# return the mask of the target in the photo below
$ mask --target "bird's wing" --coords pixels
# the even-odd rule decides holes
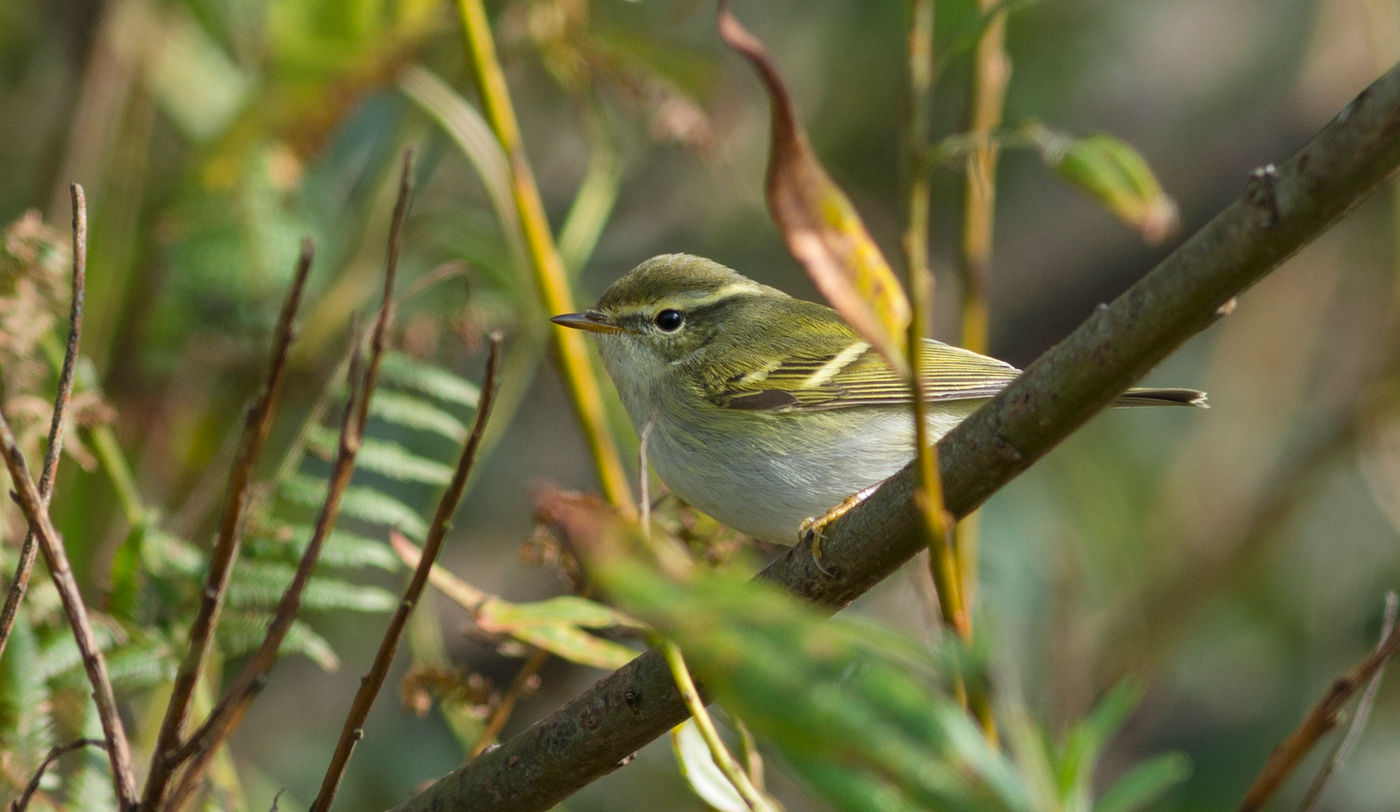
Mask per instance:
[[[857,340],[831,352],[792,353],[773,365],[730,377],[705,395],[713,404],[730,409],[771,412],[834,409],[876,405],[909,404],[912,400],[910,387],[885,361],[881,355],[866,343]],[[925,338],[921,348],[921,373],[926,399],[931,402],[985,399],[995,395],[1020,373],[1005,362]]]

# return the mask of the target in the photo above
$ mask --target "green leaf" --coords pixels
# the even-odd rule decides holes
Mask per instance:
[[[608,132],[604,117],[596,107],[590,107],[587,119],[590,149],[587,166],[572,203],[560,228],[558,244],[560,257],[569,273],[577,275],[592,254],[613,210],[619,191],[622,171],[617,148]]]
[[[386,383],[408,388],[441,400],[475,409],[481,395],[479,386],[438,366],[420,361],[403,353],[387,352],[381,363],[381,379]]]
[[[614,608],[577,596],[559,596],[535,602],[514,603],[492,598],[483,603],[477,612],[476,621],[484,630],[495,632],[508,632],[528,626],[566,624],[586,628],[630,627],[640,628],[641,624]]]
[[[637,626],[637,621],[608,606],[569,594],[532,603],[513,603],[496,598],[487,598],[476,610],[476,622],[484,631],[513,637],[581,665],[591,665],[597,668],[620,668],[637,658],[637,653],[624,645],[588,633],[580,628],[607,629],[614,626]]]
[[[413,65],[402,71],[399,82],[400,88],[445,130],[475,169],[498,220],[500,231],[507,241],[514,266],[525,267],[527,262],[525,249],[522,241],[519,214],[514,202],[509,164],[505,153],[490,126],[477,110],[441,79],[421,66]]]
[[[398,443],[366,437],[362,439],[356,462],[358,467],[380,474],[395,480],[421,482],[440,486],[450,482],[453,472],[452,468],[434,460],[415,455]],[[314,426],[307,433],[307,444],[311,450],[328,458],[336,454],[339,438],[339,432],[322,426]]]
[[[353,486],[346,489],[342,502],[342,511],[346,515],[366,521],[381,524],[400,531],[411,538],[421,539],[425,537],[427,532],[427,525],[417,511],[394,498],[371,488],[359,486]]]
[[[151,574],[168,577],[202,578],[206,567],[206,561],[202,552],[189,541],[155,526],[148,526],[141,540],[141,562]]]
[[[1147,807],[1155,802],[1170,789],[1190,776],[1191,768],[1190,761],[1183,755],[1172,753],[1153,758],[1132,768],[1109,789],[1103,793],[1095,807],[1096,812],[1129,812]]]
[[[165,114],[193,141],[204,141],[222,133],[242,105],[253,83],[194,19],[177,6],[168,10],[161,18],[161,47],[155,51],[155,58],[146,66],[148,86]]]
[[[1107,743],[1142,698],[1142,687],[1129,678],[1119,683],[1098,702],[1088,716],[1071,727],[1059,757],[1057,781],[1062,799],[1081,808],[1086,807],[1092,794],[1093,773],[1099,757]]]
[[[1159,243],[1175,232],[1177,225],[1177,209],[1174,200],[1166,194],[1143,156],[1127,143],[1113,136],[1103,133],[1076,137],[1053,131],[1043,125],[1035,124],[1026,128],[1026,133],[1046,164],[1062,178],[1094,199],[1120,220],[1136,229],[1147,243]]]
[[[562,596],[531,603],[515,604],[488,594],[466,582],[436,563],[430,570],[430,582],[450,599],[472,612],[479,626],[486,632],[507,635],[576,663],[614,670],[635,658],[637,653],[622,645],[585,632],[580,626],[599,628],[637,625],[636,621],[611,608],[574,596]],[[391,544],[406,566],[417,567],[421,558],[421,551],[398,534],[391,534]]]
[[[436,433],[459,444],[467,437],[468,431],[465,425],[451,414],[417,397],[388,390],[380,390],[375,392],[370,402],[369,413],[374,416],[387,422],[413,429]]]
[[[620,644],[602,638],[567,624],[542,624],[517,627],[508,632],[511,637],[550,652],[571,662],[608,670],[615,670],[635,659],[638,653]]]
[[[672,745],[678,764],[692,791],[709,806],[721,812],[747,812],[749,807],[717,765],[694,720],[690,719],[671,729]]]
[[[946,809],[1029,808],[1027,796],[1010,764],[988,744],[936,676],[943,670],[938,658],[925,654],[916,669],[910,670],[908,653],[917,650],[917,643],[903,642],[901,656],[891,657],[872,640],[865,625],[828,620],[771,586],[702,573],[679,585],[614,550],[589,558],[591,572],[623,606],[681,645],[697,676],[730,712],[776,743],[796,770],[844,808],[869,809],[873,797],[885,808],[933,808]]]

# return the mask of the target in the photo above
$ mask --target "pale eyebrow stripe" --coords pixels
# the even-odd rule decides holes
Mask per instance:
[[[865,353],[871,347],[868,343],[861,341],[856,341],[836,355],[805,380],[800,386],[807,389],[815,388],[825,384],[852,362]]]
[[[752,294],[760,290],[760,286],[750,281],[731,283],[700,297],[685,297],[680,300],[687,309],[699,309],[739,295]]]

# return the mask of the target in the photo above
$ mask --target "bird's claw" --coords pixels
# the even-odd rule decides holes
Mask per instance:
[[[825,537],[825,530],[833,523],[868,498],[879,485],[873,485],[851,495],[819,517],[808,517],[801,522],[799,529],[799,542],[810,549],[814,563],[822,574],[829,577],[833,574],[821,565],[822,556],[821,543]]]

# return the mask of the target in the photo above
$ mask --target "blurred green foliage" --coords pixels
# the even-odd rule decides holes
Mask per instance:
[[[266,809],[278,788],[293,807],[311,798],[379,625],[345,608],[382,609],[400,586],[377,519],[413,530],[464,428],[485,329],[505,328],[509,350],[489,462],[478,475],[445,564],[484,590],[526,603],[565,591],[554,568],[522,565],[531,483],[542,478],[590,488],[585,454],[554,375],[541,369],[547,327],[523,268],[490,153],[452,113],[475,104],[453,11],[446,3],[374,1],[11,0],[0,4],[0,228],[37,209],[46,225],[39,266],[64,274],[69,182],[86,186],[91,224],[83,403],[51,508],[99,623],[141,760],[146,757],[211,530],[242,406],[252,398],[300,237],[317,244],[311,296],[262,481],[293,486],[267,498],[249,536],[247,581],[222,643],[230,668],[255,637],[306,524],[294,486],[314,493],[327,437],[304,427],[333,425],[339,360],[352,316],[374,306],[400,149],[416,148],[418,191],[406,234],[396,346],[408,375],[377,400],[376,459],[357,480],[370,523],[349,522],[327,552],[321,610],[299,625],[292,646],[315,659],[283,662],[216,775],[221,796]],[[1099,419],[993,500],[985,510],[977,623],[995,693],[1035,722],[1003,716],[1018,779],[1078,793],[1029,798],[1072,808],[1180,774],[1183,757],[1192,772],[1158,801],[1159,808],[1228,808],[1306,707],[1375,640],[1385,590],[1400,584],[1400,446],[1396,414],[1397,215],[1382,194],[1242,299],[1236,313],[1184,349],[1152,382],[1209,389],[1213,410],[1197,414],[1112,413]],[[710,3],[510,0],[489,8],[533,168],[583,300],[644,257],[677,249],[706,254],[798,295],[812,295],[761,207],[768,107],[744,63],[718,45]],[[1394,4],[1364,0],[1233,0],[1188,4],[1063,0],[1025,5],[1010,20],[1008,122],[1035,119],[1070,133],[1113,132],[1147,160],[1189,231],[1237,193],[1252,167],[1285,156],[1400,53]],[[737,10],[782,65],[817,152],[891,257],[901,225],[898,161],[904,3],[738,3]],[[1023,365],[1163,253],[1040,168],[1031,153],[1004,156],[991,280],[992,353]],[[519,669],[518,653],[446,609],[414,620],[415,679],[439,665],[452,721],[406,713],[391,694],[382,698],[341,793],[341,809],[383,808],[462,760],[462,740]],[[43,748],[94,728],[80,672],[51,587],[39,572],[0,666],[0,795],[23,785]],[[870,647],[876,623],[933,639],[916,566],[857,604],[860,628],[814,626],[797,636],[736,625],[734,644],[754,669],[789,664],[763,654],[826,633],[874,662],[832,682],[855,691],[880,676],[880,701],[938,699],[932,642]],[[67,297],[39,289],[4,314],[4,405],[36,459]],[[1323,799],[1327,808],[1391,810],[1400,798],[1400,692],[1384,684],[1368,729]],[[696,807],[664,745],[577,795],[569,808]],[[934,95],[935,138],[958,133],[966,99],[968,1],[940,0],[936,25],[948,57]],[[957,334],[952,259],[961,202],[959,175],[933,172],[937,334]],[[521,702],[506,735],[571,696],[594,675],[555,661]],[[101,753],[67,755],[59,768],[72,809],[110,804]],[[832,755],[817,748],[770,770],[770,788],[790,809],[819,808],[806,767]],[[695,612],[800,621],[723,594],[694,593]],[[22,526],[7,501],[0,561],[8,580]],[[1320,761],[1314,756],[1281,799],[1296,802]],[[733,696],[737,711],[763,719],[762,698]],[[527,548],[537,560],[561,560],[539,539]],[[1141,685],[1136,705],[1113,688]]]

